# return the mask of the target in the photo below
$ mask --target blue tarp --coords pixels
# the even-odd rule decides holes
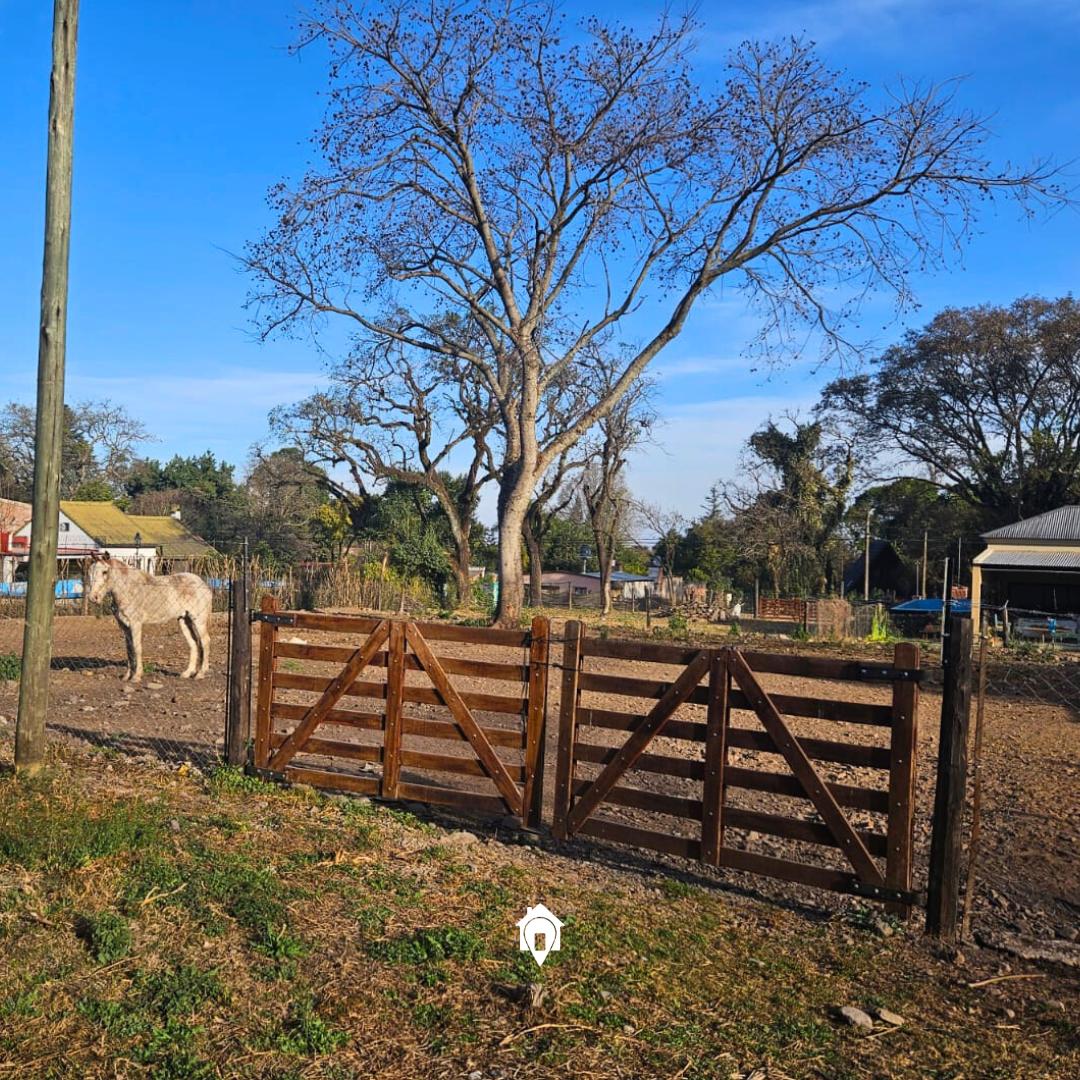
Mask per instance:
[[[916,598],[891,607],[892,613],[933,614],[941,615],[944,602],[942,598]],[[951,611],[956,614],[971,614],[971,603],[969,599],[951,601]]]
[[[72,599],[81,597],[83,593],[83,585],[80,579],[65,579],[56,582],[55,593],[57,599]],[[20,581],[11,583],[0,583],[0,597],[19,598],[26,596],[28,582]]]

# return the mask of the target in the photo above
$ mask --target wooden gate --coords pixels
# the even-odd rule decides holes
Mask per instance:
[[[527,632],[280,610],[269,597],[253,619],[261,623],[254,751],[255,770],[298,782],[396,799],[443,805],[485,815],[511,814],[530,824],[538,824],[542,797],[543,747],[549,628],[547,619],[537,618]],[[484,660],[451,653],[455,646],[486,646]],[[505,659],[488,659],[491,653],[505,653]]]
[[[710,864],[891,902],[898,911],[919,900],[912,881],[915,757],[919,669],[918,647],[897,645],[892,666],[722,648],[706,649],[586,638],[579,623],[568,623],[564,654],[559,746],[555,787],[554,832],[561,839],[580,834],[684,856]],[[874,702],[775,693],[764,689],[760,675],[776,675],[844,683],[885,684],[887,700]],[[619,661],[633,661],[633,675],[619,670]],[[809,719],[816,730],[808,734],[797,727]],[[619,819],[602,813],[605,807],[619,807]],[[638,699],[638,710],[621,705],[626,698]],[[872,782],[874,776],[886,777],[886,787]],[[733,713],[751,722],[732,724]],[[815,857],[830,848],[833,856]]]

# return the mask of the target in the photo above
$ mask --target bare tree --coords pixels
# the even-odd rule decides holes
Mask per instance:
[[[657,418],[650,399],[655,385],[648,379],[639,379],[598,423],[595,436],[586,441],[592,445],[579,485],[582,502],[593,534],[599,562],[602,610],[605,615],[611,611],[611,580],[617,543],[622,539],[633,515],[634,504],[626,483],[626,466],[630,452],[648,438]],[[615,372],[610,367],[606,375],[610,378]]]
[[[482,487],[494,477],[493,432],[498,416],[485,387],[461,369],[461,361],[390,342],[393,358],[386,357],[377,342],[331,371],[332,387],[294,406],[278,409],[271,416],[271,430],[280,440],[298,446],[318,472],[333,493],[357,513],[368,498],[371,486],[393,481],[429,490],[445,513],[454,543],[453,565],[459,600],[465,603],[470,593],[471,532]],[[341,480],[338,470],[344,467],[349,480]]]
[[[978,199],[1003,191],[1027,207],[1062,199],[1044,164],[1027,170],[995,169],[984,158],[985,122],[955,106],[950,85],[902,86],[880,97],[827,67],[804,40],[744,45],[732,54],[719,91],[700,89],[691,73],[694,21],[664,13],[648,37],[590,18],[568,33],[550,0],[467,0],[453,4],[389,0],[375,12],[344,0],[323,0],[304,28],[302,43],[324,42],[331,55],[330,106],[316,141],[323,161],[297,184],[272,190],[277,225],[246,253],[257,283],[253,296],[265,334],[325,315],[342,316],[362,335],[451,359],[486,388],[499,412],[500,622],[517,622],[522,600],[521,529],[537,484],[564,452],[603,418],[658,354],[680,334],[699,299],[725,278],[746,291],[762,313],[762,344],[810,326],[827,348],[843,347],[843,321],[867,290],[890,289],[901,306],[911,300],[910,272],[944,264],[969,231]],[[577,413],[547,439],[541,436],[544,399],[553,382],[575,383],[590,348],[615,342],[630,315],[641,338],[602,397],[582,396]],[[482,350],[446,331],[448,311],[472,321],[484,338]],[[833,310],[827,298],[848,298]]]

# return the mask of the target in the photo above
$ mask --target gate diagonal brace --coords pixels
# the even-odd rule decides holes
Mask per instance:
[[[807,754],[788,728],[776,707],[760,684],[742,655],[736,648],[729,652],[731,672],[765,729],[825,823],[862,882],[872,886],[885,887],[885,880],[862,841],[845,816],[827,786],[819,776]]]
[[[381,621],[363,646],[356,650],[342,671],[329,684],[319,699],[307,712],[292,732],[272,756],[268,764],[269,770],[280,772],[303,746],[314,730],[356,680],[360,673],[371,661],[388,638],[390,625],[385,621]]]

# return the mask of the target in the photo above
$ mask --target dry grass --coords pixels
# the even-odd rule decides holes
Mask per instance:
[[[63,751],[45,778],[32,784],[0,779],[0,1077],[306,1078],[549,1077],[744,1077],[762,1068],[767,1076],[1028,1077],[1076,1075],[1080,1067],[1073,991],[1049,973],[972,988],[967,983],[1002,973],[995,961],[958,968],[935,959],[916,936],[882,935],[857,913],[825,919],[664,878],[646,877],[486,838],[473,844],[402,812],[361,801],[288,793],[227,772],[211,780],[117,763],[108,774],[92,758]],[[540,969],[516,949],[515,921],[539,899],[565,918],[564,947]],[[858,1034],[833,1019],[831,1006],[888,1007],[908,1018],[905,1026]]]

